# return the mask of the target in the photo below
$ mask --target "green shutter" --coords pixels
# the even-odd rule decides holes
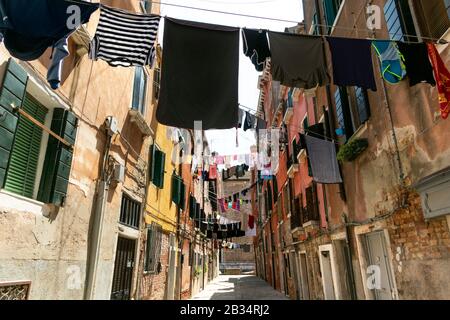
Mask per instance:
[[[155,162],[155,155],[156,147],[153,143],[150,148],[150,155],[149,164],[150,162],[149,171],[149,181],[153,181],[154,174]]]
[[[176,205],[180,205],[181,198],[180,196],[181,188],[181,184],[182,184],[179,177],[177,175],[173,174],[172,177],[172,188],[171,192],[172,196],[172,203],[173,201]]]
[[[10,59],[8,65],[3,81],[2,87],[0,93],[0,188],[4,187],[6,176],[6,170],[7,170],[13,144],[18,121],[18,114],[14,112],[12,106],[21,107],[25,95],[28,78],[28,76],[24,69],[17,64],[13,59]]]
[[[43,173],[38,196],[38,200],[47,203],[51,203],[57,206],[63,206],[66,198],[73,156],[73,149],[68,147],[50,135],[49,138],[45,160]],[[75,144],[77,129],[77,117],[71,112],[61,108],[56,108],[53,113],[53,117],[51,126],[51,130],[73,145]]]
[[[338,9],[337,5],[336,0],[323,0],[323,4],[326,21],[328,33],[331,31],[333,25],[336,18]]]
[[[152,180],[153,180],[154,185],[161,189],[164,187],[164,180],[165,158],[165,154],[159,150],[155,150],[154,169],[154,175]]]
[[[30,198],[34,197],[35,184],[40,153],[43,132],[41,128],[36,125],[28,119],[20,115],[15,135],[14,142],[12,149],[4,186],[5,190]],[[21,108],[40,123],[44,123],[48,110],[34,98],[27,93]]]
[[[180,186],[180,202],[179,206],[181,210],[185,210],[185,204],[186,200],[185,195],[185,186],[182,180],[181,179]]]
[[[189,215],[191,219],[194,219],[195,217],[196,204],[195,199],[192,195],[190,195],[189,200]]]

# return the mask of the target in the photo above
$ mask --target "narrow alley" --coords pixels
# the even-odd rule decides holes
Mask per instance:
[[[253,275],[221,275],[206,286],[204,290],[192,298],[192,300],[262,300],[260,301],[269,300],[289,300],[283,294],[275,290],[263,280]]]

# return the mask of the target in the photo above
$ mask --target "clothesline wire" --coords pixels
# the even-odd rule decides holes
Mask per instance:
[[[277,18],[265,17],[253,15],[243,14],[217,10],[195,7],[177,4],[173,4],[165,2],[153,1],[151,3],[170,6],[202,11],[222,14],[229,15],[252,18],[263,20],[283,22],[294,23],[298,25],[302,25],[306,26],[306,22],[302,22],[291,20]],[[359,28],[353,27],[337,26],[325,24],[312,24],[315,26],[327,27],[327,28],[347,30],[353,30],[364,31],[369,33],[375,31],[368,28]],[[449,43],[445,39],[414,35],[406,34],[401,35],[406,38],[412,38],[423,39],[443,44]],[[63,0],[72,3],[80,3],[80,1],[74,0]],[[318,34],[317,36],[329,37],[332,35],[324,34]],[[167,18],[166,16],[162,16],[158,14],[151,13],[152,15]],[[416,43],[418,42],[406,41],[400,41],[406,43]],[[396,35],[396,33],[388,32],[391,35]],[[392,41],[392,39],[386,39],[384,40]],[[243,27],[235,27],[240,29]],[[263,30],[271,31],[267,29]],[[376,40],[382,40],[381,38]],[[364,39],[368,40],[367,38]]]

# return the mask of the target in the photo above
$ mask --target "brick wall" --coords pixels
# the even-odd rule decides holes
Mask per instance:
[[[142,296],[144,300],[163,300],[165,297],[166,286],[167,280],[167,275],[169,263],[169,235],[164,233],[161,239],[161,254],[160,258],[161,266],[161,272],[155,275],[145,274],[142,279]]]

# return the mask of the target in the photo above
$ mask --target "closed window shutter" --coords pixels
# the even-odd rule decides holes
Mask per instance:
[[[273,187],[273,196],[274,200],[273,200],[275,204],[278,200],[278,192],[277,177],[275,176],[272,177]]]
[[[336,18],[338,8],[335,0],[323,0],[323,4],[326,22],[328,33],[331,31],[333,25]]]
[[[149,180],[153,182],[153,179],[155,175],[155,153],[157,149],[155,145],[153,144],[150,148],[150,156],[149,163],[150,163],[149,170]]]
[[[186,191],[185,186],[182,180],[180,180],[180,201],[179,206],[181,210],[185,210],[186,206],[185,207],[186,200],[185,193]]]
[[[18,114],[13,111],[12,105],[16,107],[21,107],[25,96],[28,76],[24,69],[17,64],[13,59],[10,59],[5,74],[0,94],[0,188],[4,187],[6,177],[6,173],[8,166],[14,141],[14,136],[16,132],[19,117]]]
[[[41,128],[40,128],[28,119],[20,115],[16,131],[5,183],[5,190],[30,198],[34,197],[35,184],[39,159],[42,137],[43,133]],[[35,119],[41,123],[45,123],[45,117],[48,110],[32,97],[26,93],[26,95],[21,108]]]
[[[195,198],[191,195],[190,194],[189,201],[189,215],[191,219],[194,219],[195,217],[196,209],[196,205]]]
[[[181,198],[180,196],[181,186],[181,182],[178,176],[176,175],[172,175],[172,202],[173,202],[177,205],[181,204],[180,203]]]
[[[154,167],[154,172],[153,181],[154,185],[161,189],[163,188],[164,184],[164,179],[165,159],[165,154],[159,150],[155,150],[155,154],[154,152],[155,157],[154,162],[155,160]]]
[[[73,149],[68,147],[50,135],[44,165],[44,170],[39,192],[38,199],[43,202],[47,203],[51,203],[57,206],[63,206],[67,195],[73,156]],[[75,142],[77,131],[77,124],[78,120],[74,114],[66,109],[54,108],[51,130],[62,137],[73,146]]]
[[[147,228],[147,232],[146,251],[146,256],[144,269],[146,272],[150,271],[150,270],[152,263],[152,245],[153,231],[152,227],[148,227],[150,228]]]

